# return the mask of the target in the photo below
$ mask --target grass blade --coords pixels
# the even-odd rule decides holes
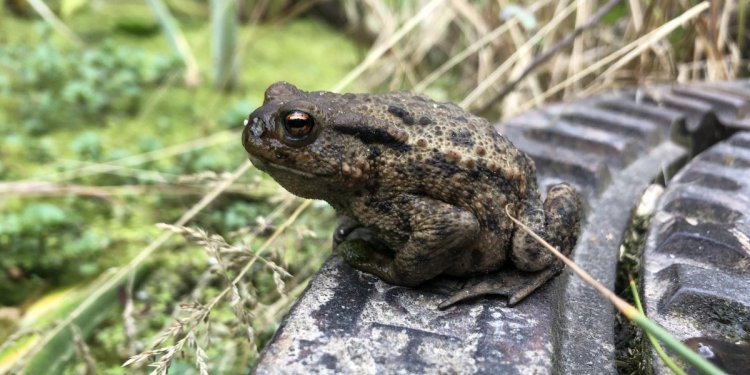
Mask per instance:
[[[224,90],[230,90],[237,85],[236,56],[237,34],[238,30],[237,21],[237,4],[236,0],[211,0],[210,5],[211,5],[212,49],[213,54],[214,86],[219,89]]]
[[[672,360],[664,351],[661,345],[651,333],[645,332],[654,349],[662,360],[675,374],[680,375],[686,375],[686,372],[677,366]],[[630,279],[629,283],[636,307],[639,312],[645,316],[645,312],[644,311],[640,300],[638,291],[634,280],[630,277],[628,278]]]
[[[182,59],[186,66],[185,79],[185,83],[189,86],[197,86],[199,82],[199,69],[195,58],[185,36],[181,31],[176,21],[165,4],[162,0],[146,0],[161,25],[163,30],[168,38],[173,49]]]
[[[54,30],[62,35],[78,47],[83,47],[84,45],[83,41],[55,15],[45,3],[40,0],[28,0],[29,5],[49,24],[51,25]]]

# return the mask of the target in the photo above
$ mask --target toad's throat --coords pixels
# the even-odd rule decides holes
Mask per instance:
[[[318,174],[300,170],[289,167],[248,153],[249,158],[253,165],[259,169],[268,173],[274,177],[276,171],[277,172],[295,175],[308,178],[313,178],[328,177],[333,174],[323,174],[325,173]]]

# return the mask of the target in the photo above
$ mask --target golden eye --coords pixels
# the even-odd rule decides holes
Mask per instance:
[[[284,129],[288,136],[297,140],[301,140],[310,134],[315,126],[315,122],[312,116],[308,113],[296,110],[287,113],[284,117],[283,121]]]

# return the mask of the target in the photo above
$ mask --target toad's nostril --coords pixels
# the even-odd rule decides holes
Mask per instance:
[[[265,129],[261,121],[257,118],[252,118],[252,123],[250,127],[250,130],[255,137],[258,138],[262,136],[264,132]]]

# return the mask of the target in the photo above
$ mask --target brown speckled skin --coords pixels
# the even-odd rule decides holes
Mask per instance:
[[[507,204],[511,213],[566,253],[570,253],[578,234],[581,208],[577,192],[568,184],[552,186],[545,202],[540,201],[533,161],[494,130],[487,120],[471,115],[452,103],[439,103],[410,93],[398,92],[383,94],[338,94],[327,92],[304,92],[287,83],[279,82],[267,88],[264,104],[249,116],[243,135],[243,144],[255,166],[268,173],[290,192],[303,197],[326,200],[344,217],[335,236],[335,243],[364,241],[365,246],[346,246],[340,253],[354,267],[372,273],[393,284],[413,286],[444,273],[456,276],[469,276],[497,270],[510,260],[518,270],[539,271],[554,263],[553,256],[515,227],[504,213]],[[291,111],[303,111],[315,121],[309,136],[290,141],[283,119]]]

